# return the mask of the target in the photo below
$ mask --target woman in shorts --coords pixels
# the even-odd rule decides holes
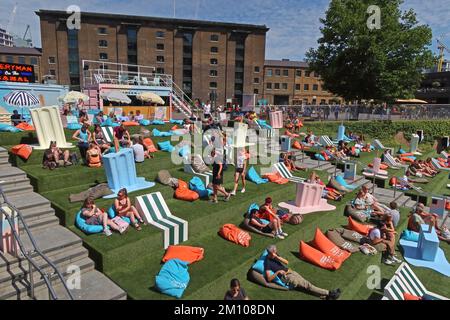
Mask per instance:
[[[87,198],[84,202],[83,207],[81,211],[82,216],[84,217],[88,225],[103,225],[103,233],[107,236],[109,236],[113,233],[109,230],[108,225],[112,229],[116,231],[120,230],[119,226],[112,221],[108,219],[107,213],[98,208],[95,204],[94,200],[91,198]]]
[[[234,184],[234,188],[232,192],[231,193],[232,196],[235,196],[238,188],[240,178],[242,181],[243,187],[241,191],[241,193],[245,193],[246,191],[246,181],[247,159],[247,153],[245,148],[241,148],[237,156],[237,160],[235,169]]]

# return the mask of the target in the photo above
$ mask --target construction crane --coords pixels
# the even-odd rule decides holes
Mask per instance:
[[[437,39],[438,47],[439,52],[440,52],[439,56],[437,72],[442,72],[445,59],[445,52],[446,50],[449,54],[450,53],[450,49],[439,39]]]
[[[7,33],[11,33],[11,29],[13,25],[17,10],[18,6],[18,5],[16,2],[15,4],[12,11],[8,21],[8,23],[6,27],[6,31]]]

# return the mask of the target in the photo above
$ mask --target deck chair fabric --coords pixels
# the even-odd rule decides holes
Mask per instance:
[[[291,172],[289,170],[284,164],[284,163],[279,162],[281,163],[274,164],[274,168],[275,168],[277,172],[279,172],[282,177],[289,180],[291,182],[298,183],[302,183],[306,180],[304,179],[299,177],[293,176]]]
[[[325,146],[332,146],[334,145],[330,138],[328,137],[330,136],[321,136],[319,142],[320,145]]]
[[[144,220],[149,224],[163,230],[163,237],[164,249],[167,249],[171,245],[175,245],[188,240],[188,222],[184,220],[172,215],[161,193],[157,192],[136,198],[136,206],[138,210],[142,215]]]
[[[101,127],[103,135],[105,139],[108,143],[113,143],[114,139],[114,131],[113,127],[109,126],[105,127]]]
[[[440,170],[449,171],[450,171],[450,168],[443,167],[437,159],[433,158],[432,161],[432,162],[436,169]]]
[[[375,149],[380,150],[384,150],[386,149],[383,144],[382,144],[380,140],[376,139],[375,139],[372,144],[375,148]]]
[[[396,162],[394,158],[391,154],[387,153],[385,153],[384,156],[384,161],[389,167],[393,168],[397,167],[401,167],[406,168],[410,166],[407,164],[403,164]]]
[[[433,300],[448,300],[448,298],[444,297],[428,291],[411,269],[408,264],[404,262],[400,266],[395,273],[393,277],[385,287],[383,300],[404,300],[403,294],[406,293],[419,297],[426,297]]]

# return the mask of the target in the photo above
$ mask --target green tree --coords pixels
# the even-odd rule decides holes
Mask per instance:
[[[401,6],[404,0],[332,0],[324,18],[320,20],[323,25],[321,29],[322,36],[318,41],[318,48],[309,50],[306,56],[312,70],[320,74],[324,82],[324,87],[331,92],[344,98],[348,101],[366,99],[391,103],[397,98],[413,98],[423,76],[423,69],[431,67],[435,58],[429,47],[432,41],[432,29],[426,25],[419,25],[415,12],[411,9],[403,12]],[[381,23],[379,29],[369,28],[367,23],[371,16],[367,9],[372,5],[377,5],[381,10]]]

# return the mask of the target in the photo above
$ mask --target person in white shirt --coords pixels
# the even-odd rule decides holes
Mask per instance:
[[[401,263],[402,261],[395,256],[395,237],[389,237],[389,231],[385,223],[383,222],[378,222],[377,226],[371,229],[369,233],[370,244],[375,247],[378,251],[382,251],[383,257],[382,262],[388,265],[391,265],[395,263]]]
[[[146,152],[144,149],[143,145],[140,144],[138,139],[133,139],[133,144],[131,148],[133,149],[134,156],[136,164],[137,163],[143,163],[146,157]]]
[[[138,111],[137,109],[136,114],[134,118],[134,121],[138,122],[144,119],[144,117],[141,113],[139,109]]]
[[[211,105],[210,101],[206,101],[208,102],[204,105],[204,114],[205,118],[207,118],[211,117]]]
[[[239,183],[239,179],[243,180],[242,181],[243,187],[241,191],[241,193],[245,193],[246,191],[246,181],[247,157],[247,153],[245,148],[241,148],[237,157],[235,171],[234,188],[230,195],[235,196],[238,188]]]
[[[384,210],[380,205],[378,202],[378,201],[373,195],[369,193],[369,190],[367,186],[365,185],[363,186],[362,186],[361,190],[364,194],[364,198],[366,202],[366,203],[373,211],[373,215],[382,216],[385,214]]]

